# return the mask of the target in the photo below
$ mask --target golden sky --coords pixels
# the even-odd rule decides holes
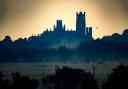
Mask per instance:
[[[128,27],[128,0],[0,0],[0,40],[4,38],[5,35],[10,35],[12,38],[14,40],[20,37],[22,38],[31,36],[33,34],[39,34],[43,32],[47,28],[53,28],[53,25],[56,24],[56,20],[58,19],[62,19],[64,24],[65,24],[67,29],[71,29],[71,28],[75,30],[75,24],[76,12],[82,11],[84,12],[85,10],[86,14],[86,20],[87,26],[92,26],[93,28],[93,36],[94,38],[101,37],[105,35],[110,35],[115,32],[119,33],[123,33],[121,32]],[[98,29],[95,28],[99,27],[98,28]]]

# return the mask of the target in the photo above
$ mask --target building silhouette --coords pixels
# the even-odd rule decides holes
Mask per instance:
[[[81,42],[85,41],[89,41],[93,40],[92,35],[92,27],[87,27],[86,24],[86,17],[85,12],[76,12],[76,29],[72,30],[73,29],[69,30],[65,28],[67,27],[64,25],[63,26],[62,20],[58,20],[56,21],[56,25],[54,25],[53,29],[47,29],[42,33],[37,35],[33,35],[28,38],[19,38],[14,41],[12,41],[10,36],[5,36],[5,40],[4,38],[1,42],[0,40],[0,45],[9,47],[13,47],[11,46],[14,45],[14,47],[19,48],[24,48],[28,47],[33,48],[58,48],[63,46],[69,48],[73,48],[78,46]]]
[[[61,47],[59,46],[73,47],[77,46],[80,42],[87,40],[91,40],[93,39],[92,36],[92,27],[86,27],[86,16],[84,11],[84,13],[80,12],[76,12],[76,30],[66,30],[66,26],[64,24],[63,26],[62,20],[57,20],[56,22],[56,26],[55,24],[52,31],[52,29],[48,30],[48,29],[41,34],[41,38],[47,42],[49,42],[53,45],[52,46],[54,45],[57,46]]]

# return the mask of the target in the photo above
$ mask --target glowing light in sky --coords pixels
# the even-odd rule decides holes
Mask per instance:
[[[39,34],[43,32],[47,28],[53,28],[53,25],[56,24],[56,20],[58,19],[62,19],[64,24],[65,24],[67,29],[71,29],[71,28],[75,30],[75,24],[76,12],[82,11],[84,12],[85,10],[86,14],[86,20],[87,26],[92,26],[93,28],[93,36],[94,38],[101,37],[104,35],[110,35],[115,32],[121,33],[126,27],[127,29],[128,17],[128,10],[127,12],[128,7],[128,5],[127,7],[128,1],[126,0],[0,0],[0,26],[0,39],[3,39],[5,35],[10,35],[13,39],[13,40],[18,38],[21,37],[23,37],[22,38],[31,36],[33,34]]]

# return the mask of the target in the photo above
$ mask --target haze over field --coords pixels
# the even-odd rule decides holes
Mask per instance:
[[[12,78],[10,77],[12,72],[18,72],[22,74],[22,75],[26,75],[32,77],[30,78],[41,79],[43,75],[48,74],[54,74],[55,72],[55,67],[56,65],[60,67],[61,68],[65,66],[71,67],[73,68],[77,68],[85,70],[87,72],[93,72],[92,66],[92,62],[78,62],[80,63],[76,62],[51,62],[45,63],[39,62],[41,63],[36,62],[38,63],[6,63],[0,64],[0,70],[4,73],[5,77],[10,78],[8,79]],[[113,62],[105,62],[102,64],[101,64],[97,62],[96,77],[100,82],[105,80],[107,76],[108,73],[111,73],[112,69],[117,67],[120,63],[119,62],[115,62],[111,61]],[[127,65],[127,63],[124,64]]]

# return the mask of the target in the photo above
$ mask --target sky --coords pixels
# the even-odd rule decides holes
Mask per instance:
[[[62,19],[63,20],[63,24],[65,24],[67,29],[71,29],[75,30],[75,26],[76,22],[75,23],[76,17],[76,12],[85,11],[86,13],[86,20],[87,26],[92,26],[93,28],[93,37],[96,38],[102,37],[105,35],[110,35],[114,33],[122,33],[124,29],[128,28],[128,0],[0,0],[0,40],[5,39],[3,38],[7,35],[11,36],[12,40],[18,39],[19,38],[23,38],[27,37],[27,38],[33,34],[37,35],[38,34],[43,33],[48,27],[48,29],[53,28],[53,25],[56,24],[56,20],[58,19]]]

